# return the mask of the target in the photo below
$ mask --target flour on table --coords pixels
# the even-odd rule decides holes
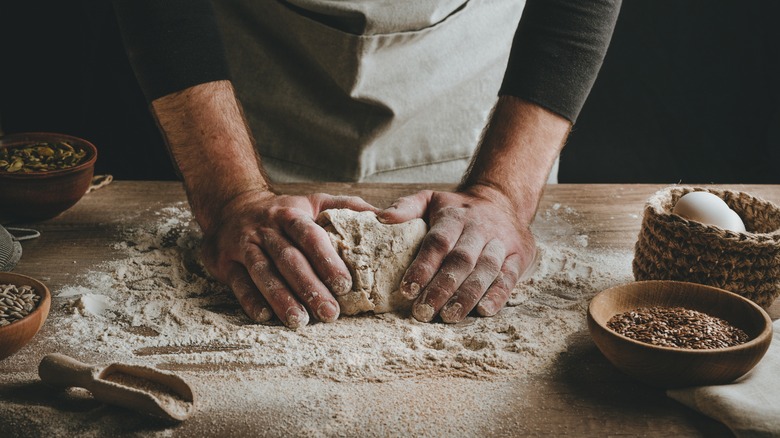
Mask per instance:
[[[400,294],[400,283],[406,270],[413,260],[427,231],[427,224],[421,219],[416,219],[400,224],[383,224],[378,221],[375,213],[370,211],[358,212],[347,209],[332,209],[323,211],[317,218],[317,223],[324,227],[328,234],[334,247],[347,266],[353,278],[352,290],[345,295],[336,296],[342,315],[353,315],[364,312],[383,313],[393,311],[400,311],[410,308],[412,302]]]
[[[91,351],[111,361],[143,364],[164,369],[209,373],[242,372],[258,376],[288,376],[340,381],[389,381],[418,376],[445,376],[487,380],[547,371],[556,357],[567,349],[567,337],[586,328],[585,311],[589,299],[599,290],[631,280],[631,252],[597,249],[588,244],[588,236],[572,227],[570,219],[578,213],[566,205],[539,212],[533,228],[539,251],[538,267],[514,289],[506,308],[493,318],[470,317],[460,324],[421,323],[408,316],[392,313],[343,316],[335,323],[315,323],[292,332],[281,325],[260,325],[247,319],[229,289],[213,280],[205,271],[198,256],[201,234],[185,204],[181,203],[150,212],[148,222],[117,237],[117,259],[100,265],[71,285],[54,291],[53,306],[65,306],[70,312],[58,312],[53,315],[57,340],[77,355],[79,351]]]

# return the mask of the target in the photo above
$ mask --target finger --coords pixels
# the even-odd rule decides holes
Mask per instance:
[[[251,245],[247,250],[245,256],[247,271],[252,280],[264,296],[276,315],[286,327],[295,329],[307,325],[309,320],[309,316],[305,308],[298,301],[289,289],[271,262],[256,245]]]
[[[264,236],[263,247],[290,288],[303,302],[310,311],[322,322],[331,322],[337,320],[339,313],[339,305],[327,288],[318,277],[301,251],[280,235],[272,232]]]
[[[391,205],[377,214],[378,220],[384,223],[402,223],[417,218],[423,218],[426,212],[432,196],[433,192],[429,190],[425,190],[412,195],[400,198]]]
[[[319,210],[334,209],[348,209],[356,211],[371,211],[378,212],[379,209],[359,197],[351,196],[341,196],[319,195],[323,198],[320,202],[320,206]]]
[[[444,217],[433,224],[421,243],[420,249],[415,259],[405,273],[401,283],[401,294],[410,300],[418,297],[423,288],[425,288],[440,268],[444,259],[454,247],[463,230],[463,223],[456,217]]]
[[[273,312],[270,306],[256,286],[245,268],[238,263],[233,263],[227,274],[228,284],[242,308],[249,318],[256,322],[268,322],[273,316]]]
[[[290,221],[286,221],[283,225],[285,231],[289,237],[304,254],[326,287],[336,295],[343,295],[351,291],[352,285],[351,275],[347,267],[334,248],[325,230],[314,222],[310,217],[302,215]]]
[[[484,239],[467,229],[460,237],[457,243],[450,253],[445,257],[441,265],[441,269],[438,271],[412,307],[412,314],[418,321],[429,322],[450,299],[463,282],[473,271],[477,261],[485,246]]]
[[[500,272],[493,283],[488,289],[475,308],[480,316],[492,316],[498,313],[504,306],[508,300],[521,274],[522,259],[519,254],[511,254],[504,262]]]
[[[506,256],[506,250],[503,243],[497,239],[492,239],[484,248],[472,272],[461,285],[450,300],[444,306],[440,312],[440,316],[445,323],[455,323],[463,320],[477,304],[500,273],[501,266]]]

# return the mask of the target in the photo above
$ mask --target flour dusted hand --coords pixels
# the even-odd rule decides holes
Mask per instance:
[[[532,261],[535,250],[534,239],[527,224],[520,220],[510,202],[490,188],[476,186],[457,192],[439,192],[427,190],[400,199],[378,215],[384,223],[399,223],[415,218],[426,218],[430,224],[430,230],[423,241],[418,254],[404,275],[401,285],[401,294],[414,301],[411,314],[419,321],[430,323],[438,314],[443,322],[454,323],[461,321],[474,309],[481,316],[494,316],[505,304],[520,275]]]
[[[204,231],[203,249],[204,264],[213,276],[229,286],[247,315],[254,320],[262,322],[270,318],[272,312],[288,327],[297,328],[308,324],[310,314],[322,322],[333,322],[339,317],[339,304],[333,297],[351,291],[351,280],[349,271],[334,250],[325,231],[313,220],[321,211],[334,208],[349,208],[355,210],[376,210],[360,198],[316,194],[301,196],[280,195],[259,191],[251,191],[238,196],[224,207],[220,218],[213,223],[220,224]]]
[[[416,219],[398,224],[383,224],[378,221],[375,213],[370,211],[359,212],[347,209],[333,209],[320,212],[316,222],[325,228],[335,249],[343,260],[352,275],[352,288],[350,292],[335,297],[341,308],[341,314],[352,315],[365,312],[381,313],[408,309],[413,302],[400,293],[400,282],[406,270],[413,260],[427,231],[427,225],[422,219]]]

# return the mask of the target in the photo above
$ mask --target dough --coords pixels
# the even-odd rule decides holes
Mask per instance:
[[[337,297],[343,315],[353,315],[364,312],[382,313],[392,311],[402,311],[409,308],[413,302],[400,295],[400,283],[406,270],[413,260],[427,231],[427,224],[421,219],[416,219],[400,224],[381,224],[373,212],[358,212],[346,209],[332,209],[321,212],[317,219],[317,223],[324,227],[328,233],[334,247],[352,274],[353,283],[351,292]]]

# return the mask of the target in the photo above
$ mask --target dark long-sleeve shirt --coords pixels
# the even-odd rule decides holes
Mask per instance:
[[[499,94],[515,96],[533,102],[574,122],[594,82],[606,52],[618,14],[621,0],[527,0],[523,15],[514,38],[507,69]],[[128,53],[143,91],[149,101],[198,84],[230,78],[229,69],[214,13],[209,0],[114,0],[114,6]]]

